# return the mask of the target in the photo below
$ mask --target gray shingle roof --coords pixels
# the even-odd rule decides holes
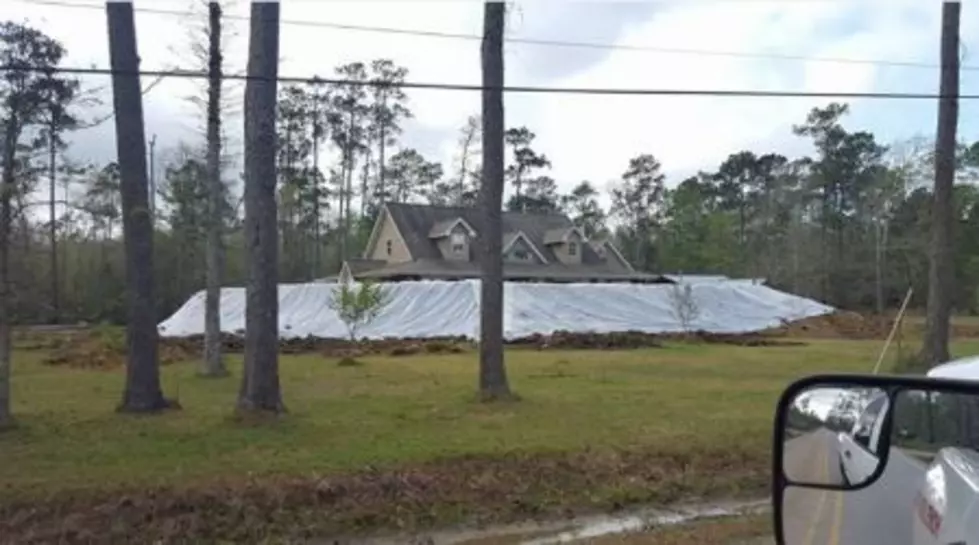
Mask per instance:
[[[604,281],[605,282],[625,281],[644,282],[669,282],[664,278],[658,275],[630,272],[601,265],[585,266],[569,265],[554,262],[544,265],[521,263],[504,263],[504,278],[511,280],[528,280],[543,279],[555,281],[574,282]],[[356,275],[357,279],[403,279],[410,278],[445,279],[478,278],[482,274],[479,265],[473,262],[433,259],[424,259],[415,261],[393,264]]]
[[[564,227],[556,229],[550,229],[546,231],[543,238],[543,243],[548,244],[563,243],[569,235],[576,228],[572,227]]]
[[[452,222],[458,218],[462,218],[479,233],[481,229],[482,217],[477,209],[466,207],[448,207],[401,203],[388,203],[386,207],[404,239],[413,258],[417,260],[422,259],[440,260],[442,255],[435,241],[428,237],[433,227],[442,222]],[[529,240],[540,252],[548,262],[557,262],[558,258],[545,242],[545,237],[549,231],[556,230],[566,231],[575,227],[570,219],[564,214],[543,214],[503,212],[503,233],[514,233],[522,231]],[[606,262],[588,245],[582,245],[582,265],[618,265],[614,262]]]
[[[448,236],[452,228],[458,223],[462,222],[467,231],[471,232],[472,226],[462,218],[457,217],[455,218],[439,221],[433,224],[428,234],[429,238],[439,238]]]
[[[386,262],[382,260],[378,260],[359,258],[352,258],[345,261],[352,274],[357,275],[363,272],[380,268],[385,266]]]

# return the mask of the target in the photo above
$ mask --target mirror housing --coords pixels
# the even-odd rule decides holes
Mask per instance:
[[[927,542],[957,543],[963,535],[979,535],[979,518],[971,507],[950,502],[946,486],[957,486],[955,479],[970,480],[979,473],[979,377],[975,380],[867,375],[823,375],[804,378],[791,384],[779,398],[773,436],[772,499],[776,543],[795,545],[812,541],[813,536],[840,536],[869,545],[881,545],[927,537]],[[839,461],[839,473],[833,473],[833,461]],[[786,531],[795,538],[786,542]]]

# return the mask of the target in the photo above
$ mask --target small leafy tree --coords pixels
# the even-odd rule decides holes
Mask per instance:
[[[389,302],[389,291],[382,285],[370,282],[360,282],[359,286],[346,282],[341,282],[334,288],[330,302],[330,307],[335,311],[346,326],[351,341],[356,341],[358,331],[363,327],[370,324],[376,318]]]
[[[680,323],[685,333],[691,333],[693,323],[696,321],[700,314],[700,309],[693,294],[692,285],[688,283],[678,283],[673,285],[669,294],[672,312],[674,316]]]

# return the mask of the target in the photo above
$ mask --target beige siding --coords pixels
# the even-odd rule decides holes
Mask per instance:
[[[536,254],[523,238],[519,238],[512,244],[504,256],[504,261],[518,263],[542,263]]]
[[[467,231],[461,223],[455,225],[449,236],[439,239],[437,244],[443,258],[448,260],[471,261],[471,241]],[[453,247],[453,240],[454,236],[461,236],[463,241],[462,247],[460,251],[456,251]]]
[[[379,227],[378,233],[372,253],[366,257],[370,259],[381,260],[390,263],[398,263],[411,261],[411,257],[405,244],[389,214],[384,213],[380,219],[382,223]]]
[[[565,242],[552,245],[551,248],[554,253],[560,262],[566,264],[581,264],[581,257],[583,240],[575,230],[568,237]]]

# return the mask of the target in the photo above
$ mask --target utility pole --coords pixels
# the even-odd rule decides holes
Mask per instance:
[[[149,205],[152,221],[155,223],[156,182],[155,177],[155,152],[156,134],[153,134],[149,143]]]
[[[956,166],[955,161],[958,111],[959,77],[959,36],[961,3],[948,1],[942,4],[941,69],[935,156],[935,175],[931,233],[929,279],[925,336],[919,360],[923,371],[949,360],[949,326],[954,288],[954,277],[952,243],[953,232],[953,205],[952,196]]]
[[[502,210],[504,178],[504,98],[502,90],[504,79],[503,39],[505,20],[505,4],[501,2],[485,2],[484,7],[484,28],[481,48],[482,94],[482,137],[483,160],[479,203],[482,219],[479,234],[481,258],[479,388],[483,401],[512,399],[506,372],[503,349],[504,315],[504,285],[502,257]]]

